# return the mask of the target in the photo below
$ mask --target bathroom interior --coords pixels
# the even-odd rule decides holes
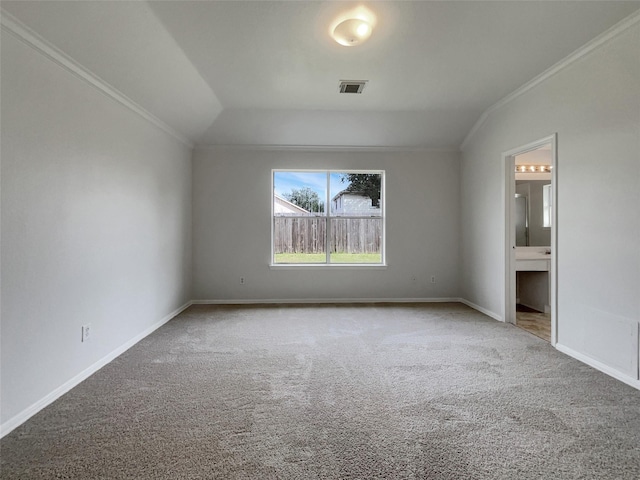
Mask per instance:
[[[515,208],[516,270],[515,274],[516,288],[516,325],[547,341],[551,341],[551,321],[550,294],[552,211],[552,160],[551,143],[531,151],[515,156]]]

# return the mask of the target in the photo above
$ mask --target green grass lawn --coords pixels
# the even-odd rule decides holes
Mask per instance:
[[[295,264],[306,263],[325,263],[326,259],[326,254],[304,254],[300,253],[288,254],[275,254],[275,263]],[[377,263],[381,263],[381,256],[379,253],[361,254],[335,253],[331,253],[331,263]]]

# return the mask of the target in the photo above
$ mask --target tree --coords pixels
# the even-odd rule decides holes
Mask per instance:
[[[346,190],[347,192],[358,193],[362,193],[371,198],[373,207],[380,207],[381,185],[381,174],[362,174],[350,173],[341,175],[341,182],[344,183],[350,182],[350,183]]]
[[[321,201],[317,192],[308,187],[306,187],[299,189],[292,189],[291,192],[283,195],[290,202],[310,212],[319,213],[324,212],[324,202]]]

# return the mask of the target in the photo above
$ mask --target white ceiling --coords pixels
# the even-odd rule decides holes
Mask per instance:
[[[336,16],[357,4],[341,2],[243,1],[174,1],[140,2],[118,1],[94,2],[2,2],[3,9],[138,104],[197,143],[208,144],[391,146],[406,147],[457,148],[484,110],[639,8],[640,1],[423,1],[367,2],[378,21],[369,42],[357,47],[341,47],[328,36],[329,25]],[[339,95],[337,88],[340,79],[369,81],[362,95]]]
[[[550,165],[552,161],[551,145],[546,145],[537,149],[529,151],[525,153],[515,156],[514,161],[514,165]]]

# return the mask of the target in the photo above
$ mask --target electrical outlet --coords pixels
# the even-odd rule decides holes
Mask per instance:
[[[245,282],[245,277],[240,277],[240,283],[241,285],[245,285],[246,281]]]
[[[431,283],[436,283],[436,276],[431,276]]]
[[[82,343],[87,342],[90,340],[92,333],[92,328],[91,324],[87,324],[82,326]]]

